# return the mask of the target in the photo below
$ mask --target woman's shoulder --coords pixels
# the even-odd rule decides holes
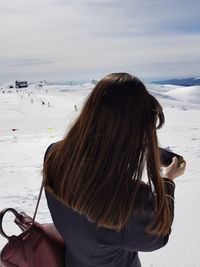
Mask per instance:
[[[44,162],[46,160],[47,156],[53,147],[57,146],[61,141],[56,141],[58,142],[54,142],[49,145],[46,150],[44,156]]]

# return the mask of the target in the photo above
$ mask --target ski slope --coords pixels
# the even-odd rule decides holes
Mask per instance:
[[[25,211],[29,214],[33,214],[41,182],[41,174],[44,152],[49,144],[62,138],[78,115],[85,100],[94,86],[92,82],[75,86],[43,84],[41,88],[38,84],[32,84],[26,89],[16,90],[15,88],[9,89],[11,83],[0,86],[0,199],[0,209],[10,207]],[[140,253],[140,257],[144,267],[200,267],[200,256],[199,252],[200,246],[200,203],[199,199],[200,191],[199,167],[200,153],[200,86],[186,87],[148,84],[147,88],[163,105],[166,118],[165,126],[158,133],[160,146],[169,146],[175,151],[185,157],[187,164],[185,175],[176,179],[175,206],[175,216],[169,243],[162,249],[149,253]],[[41,222],[50,222],[50,216],[43,195],[37,218]],[[4,230],[9,234],[19,232],[12,222],[13,216],[8,214],[5,218]],[[0,248],[7,242],[0,236]]]

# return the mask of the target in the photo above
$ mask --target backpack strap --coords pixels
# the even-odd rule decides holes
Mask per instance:
[[[32,220],[34,223],[35,219],[38,209],[41,197],[43,189],[44,185],[43,187],[43,182],[42,182],[39,193],[36,205],[33,217],[33,220]]]
[[[38,209],[42,193],[44,187],[43,182],[42,182],[39,193],[35,209],[33,217],[33,221],[34,223],[35,219]],[[45,153],[44,157],[44,161],[45,161],[48,153],[51,147],[57,143],[53,143],[51,144],[50,144]]]

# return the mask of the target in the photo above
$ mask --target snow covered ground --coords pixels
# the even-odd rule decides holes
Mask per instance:
[[[91,82],[81,86],[51,85],[44,85],[40,88],[37,84],[32,84],[26,89],[21,90],[9,89],[9,84],[0,86],[0,209],[10,207],[25,211],[29,214],[33,214],[41,182],[41,173],[44,153],[48,145],[53,142],[61,139],[79,113],[84,100],[94,86]],[[176,184],[175,217],[169,243],[162,249],[149,253],[140,253],[140,257],[144,267],[200,267],[200,261],[200,203],[199,199],[200,193],[199,165],[200,155],[200,86],[186,87],[150,84],[146,87],[156,96],[163,106],[166,118],[166,124],[158,133],[160,145],[169,146],[176,152],[184,156],[187,162],[186,172],[184,176],[177,178]],[[43,195],[37,218],[41,222],[50,222],[50,216]],[[12,215],[5,215],[4,230],[9,234],[15,233],[17,229],[12,222]],[[0,248],[7,242],[0,235]]]

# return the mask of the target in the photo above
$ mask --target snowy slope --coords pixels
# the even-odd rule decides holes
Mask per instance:
[[[169,92],[168,93],[169,96],[177,98],[187,103],[187,102],[197,104],[199,105],[200,103],[200,86],[192,86],[190,87],[185,87],[177,88]]]
[[[14,89],[8,89],[8,86],[0,86],[0,179],[0,208],[11,207],[26,211],[32,216],[41,181],[41,172],[44,152],[49,144],[62,138],[80,112],[83,103],[94,85],[91,82],[82,86],[73,86],[43,85],[41,89],[37,84],[30,85],[28,89],[19,90],[18,92]],[[200,156],[200,116],[199,87],[193,87],[161,86],[152,84],[147,86],[150,92],[156,96],[163,106],[166,117],[166,123],[163,129],[159,130],[158,133],[160,144],[164,146],[169,146],[178,153],[183,155],[187,161],[187,167],[185,175],[177,179],[176,186],[176,190],[175,217],[171,236],[167,246],[157,251],[150,253],[139,253],[144,267],[195,267],[200,266],[200,257],[199,253],[200,245],[200,213],[199,215],[200,205],[199,199],[200,191],[200,183],[198,167]],[[43,196],[37,219],[42,222],[46,222],[50,221],[50,216]],[[14,233],[14,223],[11,222],[13,216],[6,216],[4,227],[6,231],[10,234]],[[0,248],[6,241],[0,235]],[[78,111],[74,110],[76,105]]]

